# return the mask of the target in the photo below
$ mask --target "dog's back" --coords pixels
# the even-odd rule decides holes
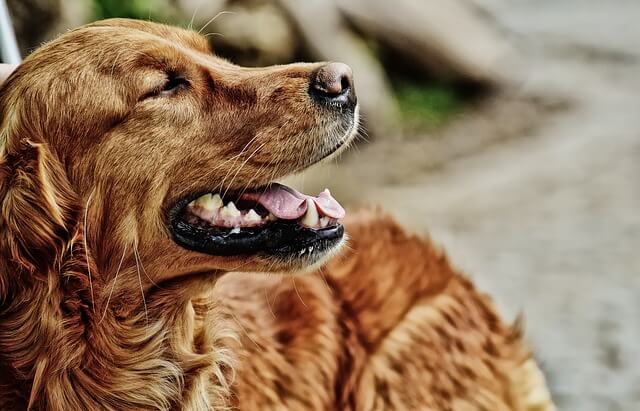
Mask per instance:
[[[443,253],[426,240],[408,233],[380,211],[362,211],[347,222],[351,250],[331,262],[328,267],[313,276],[289,278],[260,278],[249,274],[233,274],[221,280],[218,287],[242,337],[243,364],[238,370],[237,398],[240,409],[329,409],[334,406],[340,409],[367,410],[507,410],[538,411],[554,409],[543,377],[522,340],[519,326],[505,326],[488,297],[479,293],[467,279],[452,269]]]

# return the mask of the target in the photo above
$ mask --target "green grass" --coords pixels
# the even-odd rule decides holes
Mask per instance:
[[[166,0],[129,0],[125,1],[119,0],[92,0],[93,6],[93,16],[96,20],[109,18],[120,17],[148,20],[166,22],[174,22],[175,18],[171,18],[175,11]]]
[[[396,84],[395,90],[403,122],[411,129],[433,128],[442,125],[462,110],[465,103],[464,98],[452,87],[441,83],[423,84],[403,81]]]

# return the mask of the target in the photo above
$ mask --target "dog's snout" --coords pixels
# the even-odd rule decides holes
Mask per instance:
[[[321,99],[322,101],[343,104],[355,102],[355,93],[353,85],[353,74],[351,69],[348,65],[341,63],[329,63],[317,69],[312,76],[310,86],[310,92],[313,97]]]

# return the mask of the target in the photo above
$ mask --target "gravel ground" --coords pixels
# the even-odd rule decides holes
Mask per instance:
[[[508,319],[524,312],[528,335],[547,376],[557,405],[563,410],[592,411],[640,410],[640,75],[640,4],[637,0],[597,2],[590,0],[475,0],[489,8],[502,26],[512,33],[526,60],[522,68],[524,80],[516,92],[494,102],[441,131],[443,138],[412,138],[400,145],[378,140],[347,156],[339,167],[326,166],[303,178],[305,189],[327,184],[348,205],[378,202],[415,230],[428,233],[445,247],[456,265],[468,273],[482,289],[492,294]]]

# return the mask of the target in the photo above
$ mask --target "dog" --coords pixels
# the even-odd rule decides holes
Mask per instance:
[[[115,19],[96,22],[69,32],[33,52],[0,88],[0,410],[224,410],[554,410],[543,378],[517,327],[504,324],[490,300],[450,266],[444,253],[425,239],[407,232],[378,208],[348,215],[327,189],[314,197],[273,182],[341,152],[358,130],[358,105],[351,68],[341,63],[295,64],[262,68],[241,68],[213,55],[205,38],[187,30],[142,21]]]

